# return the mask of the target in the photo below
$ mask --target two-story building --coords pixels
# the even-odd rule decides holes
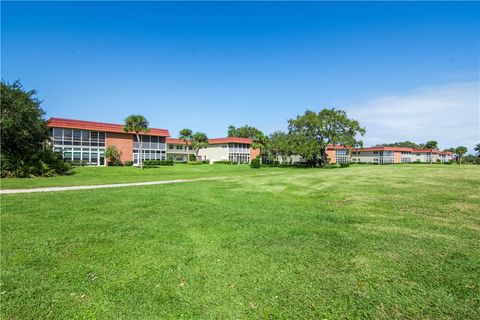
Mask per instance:
[[[211,164],[217,161],[230,161],[240,163],[248,163],[259,154],[260,150],[256,150],[252,148],[252,140],[248,138],[232,137],[228,137],[226,138],[213,138],[208,140],[208,144],[205,148],[201,148],[198,152],[198,160],[209,160]],[[187,144],[182,140],[174,138],[167,138],[168,150],[168,158],[175,161],[182,162],[187,162],[187,145],[189,154],[195,153],[188,140]]]
[[[127,133],[123,131],[123,125],[107,123],[77,120],[58,118],[51,118],[48,122],[48,126],[51,131],[52,142],[54,151],[61,152],[66,160],[83,161],[90,165],[106,165],[105,150],[108,146],[114,145],[120,150],[122,154],[120,159],[122,162],[130,160],[137,164],[139,156],[139,141],[134,133]],[[167,129],[151,128],[148,132],[140,134],[140,143],[142,143],[143,160],[166,160],[166,138],[170,135]]]
[[[90,165],[106,165],[105,150],[108,146],[114,146],[121,151],[120,162],[133,161],[134,165],[139,164],[139,148],[141,142],[142,148],[143,160],[164,160],[168,159],[180,162],[186,162],[188,154],[195,153],[189,141],[185,142],[179,139],[169,137],[169,130],[150,127],[149,132],[141,133],[139,142],[135,133],[127,133],[123,131],[123,125],[99,122],[57,118],[52,118],[47,122],[50,129],[52,145],[54,150],[63,154],[65,160],[82,161]],[[240,163],[248,163],[261,152],[252,148],[252,140],[247,138],[226,137],[209,139],[209,144],[198,152],[199,160],[210,160],[210,163],[225,160]]]
[[[396,147],[371,147],[367,148],[351,148],[351,161],[354,163],[375,163],[380,164],[403,163],[421,162],[426,163],[443,162],[448,162],[452,160],[453,154],[448,151],[444,151],[429,149],[419,149]]]

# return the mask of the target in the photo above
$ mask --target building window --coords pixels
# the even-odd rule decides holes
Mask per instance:
[[[336,160],[337,163],[347,163],[349,162],[348,151],[344,149],[340,149],[342,150],[335,150]]]

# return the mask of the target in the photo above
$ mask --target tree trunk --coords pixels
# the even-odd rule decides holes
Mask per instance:
[[[140,140],[140,136],[137,132],[136,134],[138,143],[139,143],[139,159],[138,157],[139,161],[140,169],[143,170],[143,161],[142,157],[143,159],[142,148],[142,141]]]
[[[186,145],[186,151],[187,157],[186,161],[188,164],[189,160],[189,151],[187,141],[185,141]]]
[[[320,151],[320,156],[321,156],[319,160],[320,164],[320,165],[322,168],[326,167],[326,166],[328,162],[328,156],[326,152],[326,149],[322,148]]]

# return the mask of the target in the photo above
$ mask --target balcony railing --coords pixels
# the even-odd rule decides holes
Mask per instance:
[[[142,149],[150,149],[161,150],[165,150],[166,148],[166,144],[164,143],[157,143],[147,142],[143,142],[142,145]],[[134,149],[138,149],[139,147],[139,143],[134,141],[133,143],[133,147]]]

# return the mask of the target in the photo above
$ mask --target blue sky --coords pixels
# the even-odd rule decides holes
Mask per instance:
[[[441,148],[464,144],[471,150],[480,139],[479,117],[480,6],[478,2],[449,3],[445,2],[395,3],[253,2],[174,2],[8,2],[2,1],[1,76],[6,81],[21,80],[25,87],[37,89],[48,116],[121,123],[128,114],[137,113],[147,116],[152,127],[168,128],[174,137],[184,127],[206,132],[210,137],[225,137],[228,125],[253,125],[267,133],[286,129],[286,121],[308,109],[319,110],[332,107],[346,110],[350,116],[359,120],[367,128],[366,145],[404,140],[423,142],[430,139],[439,140]]]

